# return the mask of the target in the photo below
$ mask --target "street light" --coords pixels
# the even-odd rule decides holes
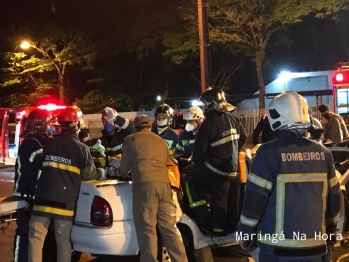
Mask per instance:
[[[23,41],[20,45],[21,48],[23,49],[27,49],[32,46],[31,45],[28,41],[27,41]]]
[[[161,101],[161,96],[159,94],[156,98],[157,101]]]
[[[24,41],[22,42],[16,46],[14,50],[10,53],[12,54],[16,52],[15,51],[19,48],[17,47],[21,47],[23,49],[28,49],[30,47],[30,43],[26,41]],[[0,69],[0,72],[8,62],[10,58],[10,56],[9,56],[4,63]]]

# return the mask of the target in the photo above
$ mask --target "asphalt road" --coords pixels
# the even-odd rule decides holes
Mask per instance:
[[[0,224],[0,262],[13,262],[13,244],[14,234],[16,226],[16,222],[11,222],[9,225],[5,224]],[[247,255],[237,246],[231,246],[229,247],[212,249],[212,253],[214,257],[214,262],[238,262],[249,261]],[[14,179],[14,167],[5,167],[0,165],[0,200],[12,194]],[[97,262],[129,262],[138,261],[133,257],[102,256],[98,257],[86,253],[83,253],[80,258],[79,262],[86,262],[90,261]],[[333,262],[349,262],[349,244],[336,247],[333,253]],[[345,235],[349,240],[349,234],[345,234]]]

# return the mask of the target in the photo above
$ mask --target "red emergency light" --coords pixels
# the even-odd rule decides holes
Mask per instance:
[[[332,79],[332,83],[335,85],[349,85],[349,70],[339,70],[333,75]]]
[[[67,107],[65,106],[57,105],[50,103],[46,105],[41,105],[36,108],[38,108],[43,110],[52,111],[58,110],[60,109],[64,109]]]

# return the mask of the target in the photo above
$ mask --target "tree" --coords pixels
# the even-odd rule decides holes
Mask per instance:
[[[120,105],[119,104],[111,95],[107,95],[97,90],[93,90],[84,95],[82,99],[76,99],[74,103],[77,106],[81,109],[84,114],[90,114],[100,112],[102,112],[103,108],[108,106],[111,107],[116,108]]]
[[[35,85],[38,83],[35,80],[37,75],[58,86],[60,102],[63,103],[67,86],[66,84],[68,79],[67,72],[68,67],[78,66],[82,70],[92,69],[96,54],[90,41],[80,32],[69,30],[60,26],[49,26],[44,28],[36,39],[29,37],[28,41],[32,50],[27,52],[36,51],[33,55],[29,57],[23,52],[13,53],[9,63],[9,67],[4,69],[9,73],[7,80],[3,83],[3,87],[15,84],[25,84]]]
[[[259,109],[265,109],[265,87],[262,69],[262,65],[265,58],[265,52],[271,36],[280,29],[293,24],[301,22],[305,16],[312,14],[319,18],[322,18],[339,11],[340,9],[347,8],[348,4],[348,0],[339,1],[335,0],[330,0],[326,1],[320,0],[307,0],[301,1],[285,0],[210,0],[208,12],[210,28],[210,36],[213,41],[228,43],[234,42],[239,43],[253,50],[254,54],[254,60],[256,64],[259,93]]]

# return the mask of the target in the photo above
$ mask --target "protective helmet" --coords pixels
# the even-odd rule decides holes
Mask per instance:
[[[206,101],[210,106],[210,104],[214,105],[219,104],[223,102],[226,102],[224,91],[219,88],[213,87],[209,87],[208,89],[203,92],[199,99],[203,102]]]
[[[113,108],[105,107],[102,112],[102,117],[100,118],[109,120],[108,117],[108,111],[107,113],[106,109],[111,109],[113,111],[115,118],[118,114],[117,111]]]
[[[195,120],[202,119],[204,118],[203,111],[198,107],[192,107],[190,108],[184,112],[183,119],[186,120]]]
[[[51,114],[51,113],[45,110],[37,109],[35,110],[34,110],[28,115],[27,129],[35,130],[43,133],[47,131],[47,127],[51,120],[52,115]]]
[[[169,120],[173,118],[173,110],[169,105],[164,103],[165,104],[161,104],[155,111],[155,115],[154,113],[155,119],[158,115],[159,114],[166,114],[168,116]]]
[[[80,109],[78,107],[74,106],[67,106],[66,108],[61,110],[58,115],[57,118],[59,123],[62,127],[63,128],[69,127],[73,127],[79,124],[79,122],[82,117],[82,113]]]
[[[278,95],[270,102],[267,116],[272,130],[284,129],[288,129],[307,128],[310,124],[307,102],[305,98],[294,91],[289,90],[283,92]]]

